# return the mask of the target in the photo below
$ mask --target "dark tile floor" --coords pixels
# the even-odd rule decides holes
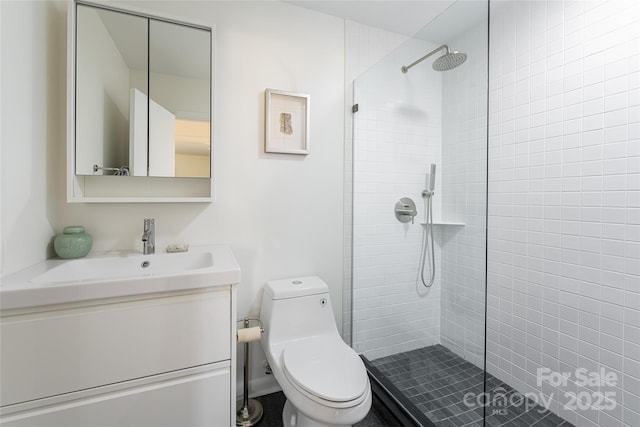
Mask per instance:
[[[435,345],[403,353],[396,354],[371,361],[372,365],[379,369],[390,381],[438,427],[482,427],[484,409],[479,405],[474,405],[471,397],[481,395],[483,391],[484,371],[473,364],[465,360],[441,345]],[[527,426],[544,427],[569,427],[573,426],[556,415],[531,401],[526,401],[524,396],[496,378],[487,373],[487,390],[489,398],[497,404],[487,407],[486,427],[523,427]],[[470,405],[465,404],[465,394]],[[505,401],[507,405],[499,405]]]
[[[256,424],[256,427],[283,427],[282,416],[282,412],[285,402],[285,397],[282,392],[278,392],[256,398],[263,406],[263,411],[264,411],[262,420]],[[388,427],[388,425],[373,406],[368,415],[360,422],[354,425],[354,427]]]

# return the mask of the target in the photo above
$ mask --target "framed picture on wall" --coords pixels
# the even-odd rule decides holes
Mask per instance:
[[[309,154],[309,130],[310,110],[309,106],[310,96],[306,94],[295,93],[271,89],[266,89],[265,94],[265,153]]]

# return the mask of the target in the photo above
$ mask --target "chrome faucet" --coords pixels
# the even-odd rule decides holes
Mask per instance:
[[[144,218],[144,226],[142,238],[143,246],[143,254],[153,254],[155,251],[155,222],[153,218]]]

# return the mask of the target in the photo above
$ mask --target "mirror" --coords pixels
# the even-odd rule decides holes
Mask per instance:
[[[81,3],[76,3],[76,24],[75,175],[123,175],[157,177],[210,178],[211,172],[211,30]]]

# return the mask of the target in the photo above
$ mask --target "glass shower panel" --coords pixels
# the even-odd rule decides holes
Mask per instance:
[[[487,163],[488,38],[488,2],[458,1],[354,81],[354,98],[359,110],[354,115],[353,182],[352,346],[363,357],[368,368],[420,424],[443,426],[482,425],[485,408],[478,403],[485,390],[486,225]],[[404,213],[407,222],[400,222],[394,214],[394,208],[401,198],[411,198],[416,207],[415,216]],[[427,220],[428,202],[432,205],[432,226]],[[428,192],[430,181],[435,180],[433,194]],[[429,279],[434,271],[436,276],[431,285]],[[435,177],[431,173],[431,164],[435,164]]]

